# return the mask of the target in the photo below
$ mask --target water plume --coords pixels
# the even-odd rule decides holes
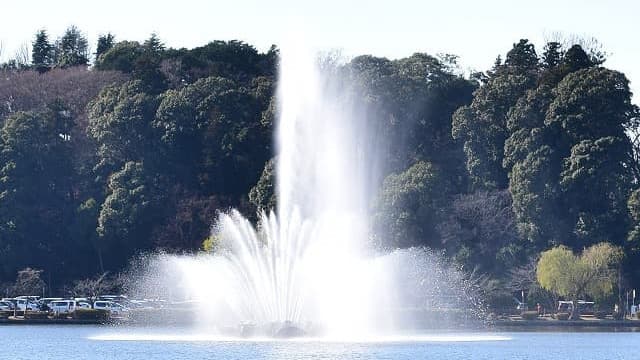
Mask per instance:
[[[275,336],[281,335],[320,334],[337,338],[359,338],[427,326],[423,319],[443,319],[442,312],[469,308],[470,288],[463,276],[442,257],[424,249],[397,250],[386,254],[377,253],[367,245],[370,226],[368,209],[374,194],[380,166],[374,149],[378,148],[366,118],[367,109],[358,108],[352,100],[353,90],[335,73],[329,76],[321,71],[315,54],[297,43],[282,48],[278,88],[278,120],[275,136],[277,151],[276,176],[278,209],[260,213],[256,226],[235,210],[220,215],[212,232],[217,242],[214,253],[195,256],[160,255],[153,259],[142,287],[148,291],[172,287],[173,297],[198,300],[196,322],[200,327],[214,331]]]

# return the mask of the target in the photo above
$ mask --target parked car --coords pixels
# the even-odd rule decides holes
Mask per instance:
[[[77,301],[77,308],[82,309],[91,309],[92,307],[90,303],[90,302],[82,300],[83,301]]]
[[[13,305],[11,302],[7,301],[0,301],[0,311],[9,311],[13,310]]]
[[[95,301],[93,307],[94,309],[98,309],[107,310],[111,316],[118,317],[124,316],[128,313],[129,309],[121,305],[112,301]]]
[[[50,307],[51,302],[56,301],[60,301],[65,299],[61,298],[55,298],[51,297],[53,298],[43,298],[39,300],[41,307],[41,309],[47,311],[47,310],[51,310]]]
[[[60,300],[56,301],[52,301],[48,306],[55,315],[64,314],[71,314],[76,310],[77,306],[77,302],[74,300]]]
[[[36,311],[40,310],[40,306],[38,303],[28,300],[24,298],[5,298],[1,300],[4,301],[8,301],[12,303],[15,310],[22,311],[28,310],[29,311]]]

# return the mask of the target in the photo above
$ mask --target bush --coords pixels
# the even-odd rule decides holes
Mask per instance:
[[[109,313],[107,310],[99,309],[77,309],[73,314],[73,319],[88,320],[92,320],[105,321],[109,319]]]
[[[599,319],[605,319],[607,315],[607,312],[605,311],[595,311],[594,314],[595,317]]]
[[[560,312],[562,313],[557,313],[555,317],[559,320],[568,320],[570,315],[568,312]]]
[[[524,311],[526,312],[522,312],[521,315],[522,319],[527,320],[534,320],[538,318],[538,312],[536,311]]]
[[[25,319],[48,319],[48,314],[47,312],[39,311],[27,311],[24,316]]]
[[[54,313],[53,316],[53,318],[58,319],[66,319],[70,316],[69,315],[68,313]]]

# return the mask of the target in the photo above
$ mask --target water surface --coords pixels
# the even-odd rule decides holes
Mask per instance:
[[[640,348],[640,333],[634,332],[510,332],[494,331],[472,332],[438,332],[407,336],[382,337],[347,341],[336,339],[296,339],[292,340],[248,339],[239,340],[192,332],[185,328],[149,328],[54,325],[23,325],[19,326],[0,326],[0,346],[3,359],[119,359],[123,360],[140,359],[448,359],[630,359],[636,357]]]

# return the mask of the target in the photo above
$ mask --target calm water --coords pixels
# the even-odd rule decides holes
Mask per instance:
[[[5,359],[122,359],[283,359],[501,359],[634,359],[640,351],[640,333],[628,332],[459,332],[430,333],[412,337],[379,339],[367,341],[345,342],[325,340],[291,340],[271,341],[267,340],[237,341],[218,339],[176,328],[116,328],[66,325],[62,326],[0,326],[0,358]]]

